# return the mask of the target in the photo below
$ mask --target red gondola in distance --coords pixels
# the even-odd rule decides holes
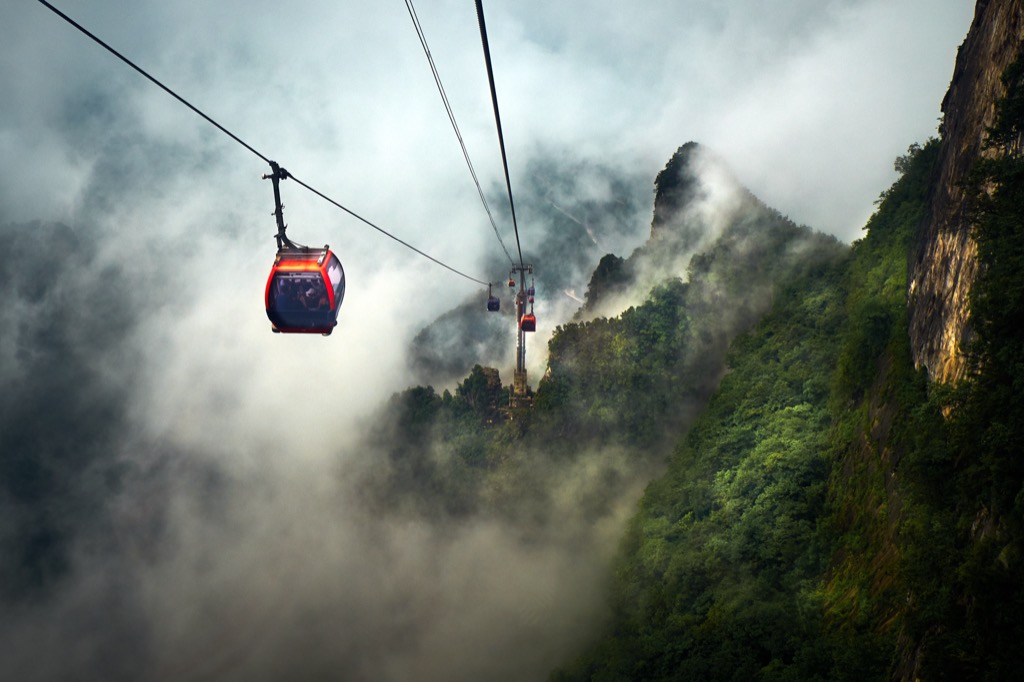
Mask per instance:
[[[275,333],[298,333],[330,335],[337,323],[337,318],[345,292],[345,274],[340,261],[326,244],[322,249],[292,246],[279,249],[266,284],[265,297],[267,315]]]

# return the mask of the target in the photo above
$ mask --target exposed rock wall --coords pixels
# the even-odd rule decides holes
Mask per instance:
[[[915,365],[927,367],[930,378],[943,382],[954,382],[963,376],[965,368],[963,344],[970,336],[968,321],[968,295],[977,271],[976,247],[970,235],[970,225],[965,212],[965,193],[961,183],[981,153],[987,129],[994,122],[995,102],[1005,94],[1000,77],[1005,68],[1018,57],[1024,38],[1024,0],[978,0],[970,31],[958,52],[951,84],[942,104],[943,119],[939,161],[930,193],[925,222],[921,230],[916,253],[911,254],[909,292],[910,331]]]

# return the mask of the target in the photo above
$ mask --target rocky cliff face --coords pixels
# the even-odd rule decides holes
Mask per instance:
[[[963,344],[971,336],[968,321],[968,294],[977,272],[976,247],[971,238],[962,183],[981,154],[987,128],[994,122],[995,102],[1006,93],[999,78],[1005,68],[1019,56],[1024,38],[1024,0],[978,0],[971,29],[959,50],[951,84],[942,104],[943,118],[940,157],[929,198],[925,222],[921,230],[916,253],[911,254],[909,293],[910,333],[916,366],[925,366],[932,380],[947,382],[957,381],[965,371]]]

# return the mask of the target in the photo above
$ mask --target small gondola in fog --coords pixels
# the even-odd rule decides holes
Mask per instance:
[[[493,295],[491,285],[488,285],[488,289],[487,310],[491,312],[496,312],[500,311],[500,302],[499,298]]]

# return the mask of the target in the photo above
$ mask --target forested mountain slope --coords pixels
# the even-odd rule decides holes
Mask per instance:
[[[756,329],[735,341],[727,359],[730,370],[708,408],[675,449],[668,472],[649,486],[621,550],[612,597],[616,613],[604,637],[584,656],[554,674],[553,679],[1005,680],[1021,678],[1024,523],[1024,400],[1024,254],[1021,140],[1024,133],[1024,68],[1019,61],[1008,66],[980,151],[984,158],[965,165],[971,171],[953,180],[937,170],[943,148],[934,140],[896,161],[903,177],[887,192],[847,262],[795,282]],[[976,273],[965,307],[962,380],[955,384],[930,383],[926,367],[915,369],[906,297],[908,259],[928,229],[929,203],[936,180],[958,183],[972,243],[977,245]],[[979,16],[987,10],[1016,3],[979,3]]]
[[[971,293],[970,322],[976,339],[966,348],[968,373],[958,385],[935,384],[914,364],[907,306],[908,258],[919,238],[941,150],[939,140],[913,146],[895,164],[902,177],[881,196],[877,211],[851,250],[794,225],[741,190],[717,196],[718,211],[696,210],[709,197],[707,157],[695,144],[681,147],[657,182],[660,199],[674,191],[679,201],[665,201],[650,242],[626,259],[607,255],[596,271],[578,320],[559,328],[550,343],[549,367],[530,410],[508,412],[498,372],[478,366],[453,394],[422,387],[400,394],[371,430],[371,440],[390,465],[370,471],[364,494],[384,511],[456,518],[473,513],[518,520],[520,530],[597,524],[627,487],[658,473],[666,452],[669,467],[647,487],[620,550],[609,595],[613,614],[603,634],[582,656],[551,674],[554,680],[717,679],[743,680],[1008,679],[1019,677],[1024,526],[1020,368],[1024,366],[1021,209],[1021,66],[1011,66],[985,147],[988,158],[963,180],[978,249],[978,276]],[[680,262],[689,262],[685,278],[664,276],[642,303],[609,318],[595,313],[610,300],[632,296]],[[591,471],[566,498],[563,484],[583,467]]]
[[[708,408],[675,449],[667,474],[650,485],[630,526],[617,571],[614,600],[616,614],[609,633],[589,655],[557,674],[555,679],[886,679],[898,631],[878,602],[888,599],[899,558],[886,556],[886,476],[861,449],[878,446],[869,439],[887,436],[878,412],[892,399],[875,378],[900,371],[901,393],[921,388],[910,365],[903,294],[906,278],[906,251],[920,212],[935,149],[934,142],[900,160],[906,175],[891,189],[849,258],[802,274],[780,293],[771,314],[733,344],[728,359],[729,372]]]
[[[610,467],[595,488],[576,493],[597,503],[619,484],[645,480],[662,466],[673,442],[702,408],[722,377],[725,352],[732,338],[755,323],[789,281],[842,259],[847,249],[834,239],[795,224],[759,201],[737,183],[706,150],[691,142],[680,148],[658,180],[659,199],[685,187],[689,197],[657,225],[650,241],[627,259],[607,255],[592,279],[580,319],[557,328],[549,344],[548,370],[539,383],[531,409],[509,411],[507,395],[496,370],[477,366],[452,394],[427,387],[416,387],[397,395],[369,429],[367,450],[390,465],[368,468],[365,493],[389,510],[413,508],[459,514],[484,510],[501,514],[527,505],[535,516],[546,508],[536,501],[557,487],[558,472],[577,466]],[[613,317],[593,316],[613,298],[617,307],[630,300],[641,301]]]

